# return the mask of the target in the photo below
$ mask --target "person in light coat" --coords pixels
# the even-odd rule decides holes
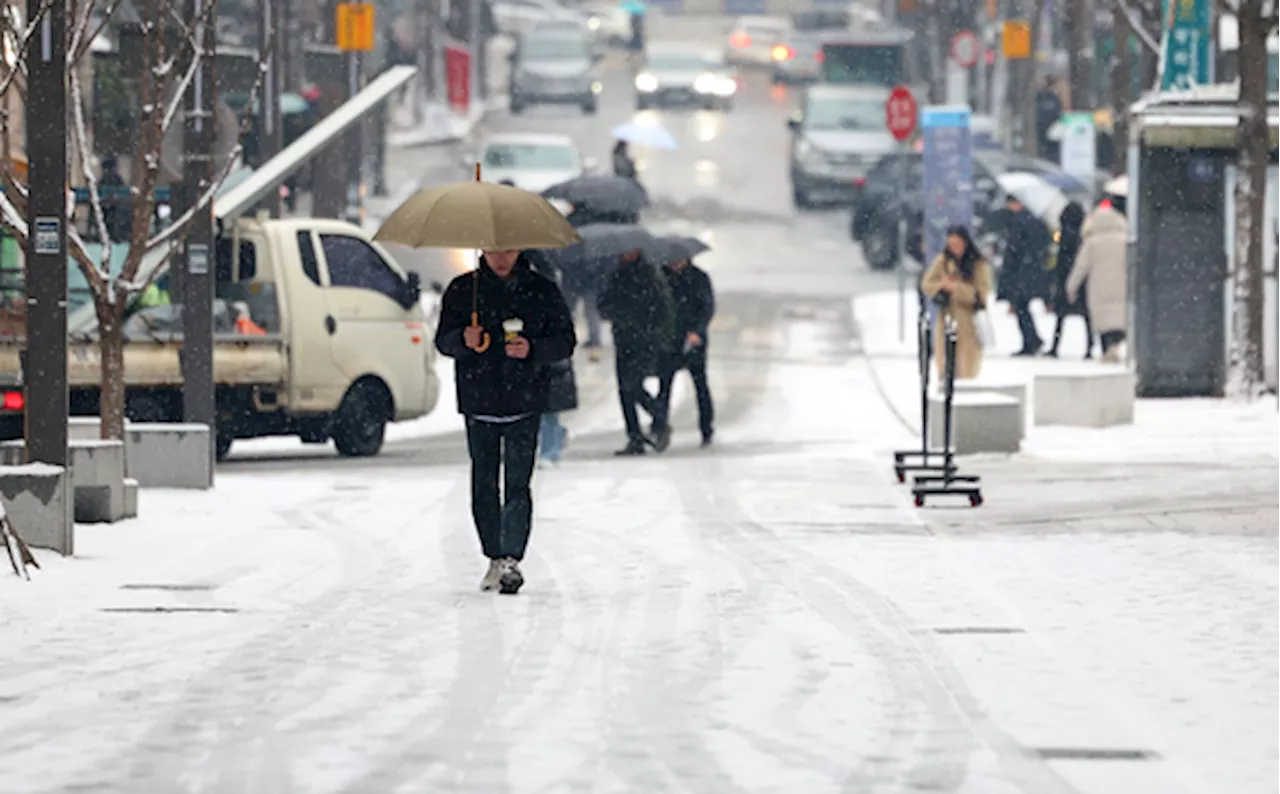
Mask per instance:
[[[1074,302],[1082,285],[1086,285],[1086,295],[1093,329],[1099,334],[1104,362],[1116,363],[1120,360],[1120,344],[1124,342],[1126,335],[1127,276],[1126,269],[1127,224],[1124,217],[1107,203],[1094,211],[1086,221],[1081,232],[1082,244],[1066,285],[1068,300]]]
[[[972,239],[965,226],[954,226],[948,229],[944,251],[935,258],[919,286],[925,296],[939,306],[938,318],[935,322],[934,357],[940,379],[945,379],[945,318],[950,317],[956,322],[956,380],[978,378],[982,365],[984,341],[979,333],[977,313],[986,310],[991,296],[993,280],[991,268]]]

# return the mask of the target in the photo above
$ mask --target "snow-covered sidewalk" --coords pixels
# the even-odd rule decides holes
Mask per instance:
[[[1101,460],[1112,462],[1166,462],[1189,460],[1277,461],[1280,457],[1280,418],[1274,396],[1248,406],[1216,399],[1137,399],[1134,424],[1099,429],[1029,425],[1021,456],[1063,462]],[[919,426],[919,378],[916,360],[915,323],[916,301],[914,292],[907,293],[905,342],[899,339],[899,293],[883,292],[855,297],[853,309],[860,342],[883,393],[899,415],[914,426]],[[1007,304],[998,302],[990,313],[997,345],[986,353],[979,382],[1030,384],[1035,373],[1073,371],[1110,366],[1095,360],[1082,361],[1085,350],[1083,321],[1074,317],[1067,320],[1059,357],[1013,358],[1021,343],[1015,319],[1006,312]],[[1033,312],[1041,337],[1051,341],[1056,318],[1033,303]]]

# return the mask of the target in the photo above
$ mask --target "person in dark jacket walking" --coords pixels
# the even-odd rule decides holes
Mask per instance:
[[[615,176],[627,179],[638,180],[638,173],[634,162],[629,154],[628,142],[619,139],[612,150],[612,165]]]
[[[674,307],[669,285],[656,268],[640,252],[631,252],[621,258],[619,265],[610,276],[599,298],[599,307],[602,315],[611,321],[615,352],[615,365],[621,406],[628,440],[627,445],[615,454],[629,456],[646,454],[646,438],[641,429],[637,411],[637,404],[655,419],[660,414],[657,399],[646,391],[644,381],[647,376],[659,374],[659,369],[669,352],[675,329]]]
[[[1019,200],[1011,195],[1007,201],[1009,216],[1006,232],[1006,245],[999,283],[999,298],[1009,301],[1011,312],[1016,315],[1022,339],[1022,349],[1014,355],[1029,356],[1038,354],[1043,345],[1030,311],[1030,302],[1040,296],[1044,272],[1043,266],[1049,240],[1049,233],[1045,224],[1029,212]]]
[[[1059,219],[1060,232],[1056,264],[1054,268],[1055,288],[1053,303],[1056,319],[1053,341],[1046,356],[1057,357],[1066,318],[1072,315],[1080,315],[1084,322],[1086,334],[1086,360],[1092,359],[1092,327],[1086,299],[1083,291],[1073,303],[1068,297],[1067,282],[1076,261],[1082,242],[1081,231],[1085,218],[1085,211],[1079,203],[1072,201],[1064,208]]]
[[[706,272],[686,259],[666,265],[664,272],[672,293],[675,312],[675,339],[660,376],[660,388],[657,400],[658,410],[651,435],[656,449],[664,452],[670,443],[671,429],[669,424],[671,389],[675,374],[683,369],[688,369],[694,383],[703,448],[711,444],[714,433],[714,406],[707,378],[707,352],[708,330],[715,313],[714,287]]]
[[[478,271],[455,277],[443,294],[435,344],[440,353],[454,359],[458,411],[465,416],[468,449],[471,460],[472,511],[482,550],[490,562],[480,589],[515,594],[525,582],[519,564],[525,555],[531,527],[532,499],[530,487],[541,415],[547,411],[552,364],[572,357],[576,342],[570,314],[554,282],[534,272],[520,251],[485,251]],[[501,498],[499,492],[499,472],[504,476]],[[478,313],[477,324],[472,323],[472,312]]]

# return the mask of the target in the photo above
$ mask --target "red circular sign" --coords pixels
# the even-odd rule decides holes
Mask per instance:
[[[886,120],[888,129],[895,139],[901,143],[907,140],[914,134],[918,119],[918,107],[915,99],[910,90],[904,86],[897,86],[892,91],[886,103]]]
[[[959,67],[967,69],[975,65],[980,57],[980,48],[978,38],[974,32],[965,30],[956,33],[951,40],[950,51],[951,58]]]

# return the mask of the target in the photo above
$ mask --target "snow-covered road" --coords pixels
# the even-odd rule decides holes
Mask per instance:
[[[212,494],[148,491],[144,518],[132,525],[81,528],[80,558],[56,560],[29,585],[0,579],[5,673],[0,679],[0,741],[6,761],[2,792],[762,792],[1160,793],[1276,790],[1276,532],[1234,530],[1229,522],[1197,531],[1061,532],[1050,526],[930,527],[889,479],[886,450],[907,440],[848,341],[848,302],[781,301],[769,326],[724,334],[713,382],[728,415],[712,454],[694,449],[688,400],[676,412],[683,434],[663,458],[604,461],[617,436],[603,437],[537,480],[537,521],[526,590],[514,599],[476,593],[481,567],[468,513],[465,470],[456,464],[278,474],[224,472]]]

